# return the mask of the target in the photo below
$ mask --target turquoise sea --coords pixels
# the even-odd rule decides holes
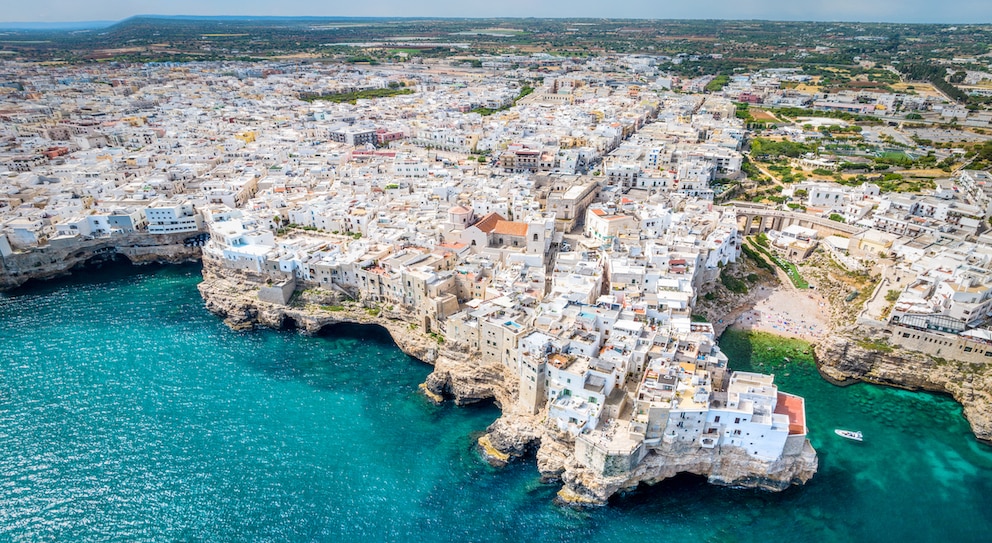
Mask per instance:
[[[752,541],[988,541],[992,532],[992,449],[973,439],[957,405],[947,398],[864,385],[839,388],[820,380],[801,344],[731,333],[721,342],[736,368],[774,372],[783,389],[806,396],[813,443],[820,453],[821,470],[809,484],[777,494],[715,487],[688,475],[616,499],[607,507],[576,512],[551,503],[558,486],[541,484],[533,460],[518,462],[503,470],[488,468],[473,448],[474,439],[499,415],[495,406],[433,406],[416,391],[431,368],[402,354],[377,327],[336,327],[320,338],[275,331],[232,332],[205,310],[195,287],[201,278],[197,266],[139,268],[110,267],[0,295],[0,541],[557,541],[579,542]],[[833,435],[837,427],[863,430],[866,442],[858,444]]]

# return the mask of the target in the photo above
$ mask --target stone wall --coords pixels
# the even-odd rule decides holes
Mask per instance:
[[[292,280],[286,280],[271,286],[267,285],[260,287],[258,294],[259,301],[280,305],[286,305],[290,300],[296,288],[296,282]]]
[[[611,451],[603,448],[581,435],[576,438],[575,445],[575,457],[581,460],[586,467],[604,476],[609,477],[625,474],[630,472],[644,456],[644,449],[643,444],[630,451]]]
[[[980,364],[992,363],[992,345],[951,334],[934,331],[926,331],[898,326],[890,326],[890,344],[902,350],[921,353],[938,358],[952,359],[961,362]]]

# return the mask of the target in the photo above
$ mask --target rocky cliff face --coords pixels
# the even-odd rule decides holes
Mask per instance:
[[[0,259],[0,291],[17,287],[30,280],[44,280],[65,275],[94,261],[105,261],[117,257],[124,257],[134,264],[194,262],[201,258],[201,247],[185,244],[184,240],[192,234],[151,235],[144,233],[135,233],[130,235],[67,242],[63,246],[55,243],[30,251],[15,253]]]
[[[477,353],[472,353],[445,347],[434,361],[434,371],[428,376],[425,385],[428,390],[442,397],[451,398],[458,406],[492,399],[500,407],[511,405],[514,400],[513,391],[516,385],[516,377],[501,364],[483,362]]]
[[[244,329],[261,326],[279,329],[291,324],[304,333],[315,334],[325,327],[341,323],[352,323],[378,325],[387,330],[395,343],[405,353],[427,363],[433,363],[438,359],[441,347],[438,341],[412,328],[406,321],[395,315],[390,318],[372,314],[359,305],[341,305],[340,310],[328,311],[313,305],[304,305],[300,307],[286,306],[263,302],[258,299],[259,286],[239,280],[220,277],[205,265],[204,280],[198,287],[207,309],[217,315],[224,318],[227,325],[235,329]]]
[[[988,442],[992,441],[992,364],[973,364],[951,360],[935,359],[925,354],[898,349],[887,351],[867,349],[848,336],[869,335],[871,331],[852,329],[841,335],[837,335],[815,347],[817,365],[822,375],[837,384],[858,380],[912,390],[925,390],[949,394],[963,406],[964,414],[978,439]]]
[[[681,473],[691,473],[704,476],[713,484],[738,488],[756,488],[772,491],[781,491],[795,484],[804,484],[814,475],[818,467],[817,455],[807,440],[801,455],[785,456],[773,462],[759,460],[739,448],[711,449],[697,448],[693,450],[668,453],[652,449],[630,473],[611,477],[605,477],[578,464],[572,459],[566,465],[561,478],[564,484],[558,498],[565,503],[597,505],[605,504],[609,497],[617,493],[635,490],[639,484],[654,484]]]
[[[287,306],[258,300],[260,286],[235,275],[218,273],[213,263],[205,261],[204,281],[198,286],[209,310],[223,318],[235,330],[257,326],[281,328],[291,322],[304,333],[315,333],[325,326],[343,322],[380,325],[387,330],[402,351],[435,367],[423,386],[428,396],[436,401],[449,397],[458,405],[491,400],[501,407],[503,413],[479,440],[480,450],[492,465],[501,466],[514,459],[534,454],[544,482],[563,482],[560,498],[570,504],[604,504],[612,494],[646,483],[650,484],[683,472],[700,473],[717,484],[778,490],[808,480],[816,470],[816,455],[809,446],[801,457],[791,457],[776,463],[761,463],[741,452],[717,454],[710,450],[695,450],[685,454],[663,455],[651,452],[633,471],[614,477],[606,477],[585,467],[575,459],[575,439],[547,424],[544,410],[535,415],[522,411],[517,404],[518,377],[500,363],[482,361],[478,353],[467,352],[454,345],[445,345],[411,325],[414,316],[395,311],[376,315],[360,306],[330,299],[293,301]]]
[[[603,505],[616,493],[634,490],[641,484],[651,485],[681,473],[691,473],[706,476],[710,483],[741,488],[758,488],[771,491],[780,491],[794,484],[804,484],[814,475],[818,467],[818,457],[807,440],[801,454],[783,457],[773,462],[759,460],[739,448],[707,449],[692,447],[676,452],[652,449],[632,471],[610,476],[589,468],[576,458],[575,438],[544,424],[545,412],[533,416],[510,411],[493,423],[480,440],[480,448],[492,465],[501,466],[515,458],[535,453],[542,480],[547,483],[563,483],[557,497],[562,503],[579,506]]]
[[[243,329],[258,326],[281,328],[291,323],[304,333],[315,334],[325,327],[339,323],[351,323],[377,325],[386,329],[396,344],[403,352],[428,364],[433,364],[435,369],[428,377],[424,386],[432,398],[449,398],[459,405],[491,400],[502,406],[512,404],[516,378],[500,364],[484,363],[476,353],[470,353],[453,346],[445,345],[411,324],[415,318],[400,311],[387,311],[377,314],[355,304],[337,304],[338,300],[321,300],[335,304],[333,312],[316,304],[293,304],[286,306],[263,302],[258,299],[259,286],[234,277],[223,277],[217,274],[210,263],[205,263],[204,280],[198,287],[208,310],[224,318],[227,325],[235,329]]]

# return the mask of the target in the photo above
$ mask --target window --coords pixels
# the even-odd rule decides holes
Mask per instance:
[[[741,420],[738,416],[736,419],[735,417],[735,424],[739,424]]]
[[[716,416],[714,419],[714,422],[719,424],[721,416],[720,418],[720,416]]]

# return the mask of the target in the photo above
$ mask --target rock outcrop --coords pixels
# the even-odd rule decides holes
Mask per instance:
[[[487,428],[486,435],[479,439],[483,454],[493,466],[503,466],[509,459],[518,458],[534,453],[542,443],[542,430],[532,417],[521,417],[505,410],[502,416]]]
[[[425,383],[427,389],[435,394],[452,399],[458,406],[492,399],[500,407],[510,405],[513,400],[512,390],[516,385],[516,376],[512,375],[502,364],[486,363],[481,360],[477,353],[470,353],[452,348],[444,348],[434,362],[434,370],[428,377]]]
[[[104,238],[60,241],[54,239],[50,244],[29,251],[17,252],[0,258],[0,291],[18,287],[30,280],[44,280],[66,275],[77,269],[84,268],[88,265],[123,257],[134,264],[195,262],[201,259],[201,247],[185,241],[196,233],[154,235],[145,233],[134,233],[126,235]]]
[[[641,484],[652,485],[681,473],[691,473],[705,476],[710,483],[739,488],[758,488],[771,491],[780,491],[794,484],[804,484],[814,475],[818,467],[818,457],[807,440],[799,454],[785,456],[775,461],[762,461],[737,448],[711,449],[692,447],[676,451],[652,448],[632,470],[609,476],[587,466],[577,458],[575,438],[544,423],[545,413],[530,415],[515,413],[511,410],[491,425],[480,441],[480,449],[493,466],[502,466],[516,458],[535,454],[543,482],[563,484],[557,498],[561,503],[574,506],[602,506],[615,494],[634,490]]]
[[[441,346],[437,340],[415,329],[399,314],[382,315],[371,312],[357,304],[334,305],[332,311],[312,304],[290,305],[281,305],[265,302],[258,299],[259,286],[234,278],[225,278],[213,273],[209,266],[204,267],[204,281],[197,286],[209,311],[225,319],[225,324],[234,329],[247,329],[258,326],[280,329],[291,325],[306,334],[315,334],[325,327],[341,323],[377,325],[385,329],[403,352],[427,363],[435,363],[441,351]]]
[[[771,462],[759,460],[739,448],[713,449],[698,449],[667,454],[653,448],[631,472],[618,476],[606,477],[574,462],[567,465],[562,475],[564,486],[557,496],[564,503],[582,505],[602,505],[614,494],[635,490],[641,484],[651,485],[681,473],[690,473],[705,476],[710,483],[737,488],[756,488],[772,491],[781,491],[795,484],[805,484],[815,473],[819,465],[816,454],[807,440],[801,454],[783,457]]]
[[[963,406],[963,411],[977,438],[992,443],[992,364],[969,363],[935,358],[922,353],[898,349],[879,350],[866,348],[851,336],[868,336],[873,331],[854,328],[820,343],[815,349],[817,364],[821,374],[835,384],[862,381],[912,390],[924,390],[948,394]]]
[[[651,484],[683,472],[703,474],[716,484],[776,490],[808,480],[816,470],[816,455],[807,443],[802,455],[787,458],[775,463],[761,462],[740,451],[718,453],[697,448],[684,454],[664,455],[653,449],[633,470],[614,476],[605,476],[583,465],[576,457],[576,439],[546,423],[546,411],[533,414],[521,411],[517,403],[518,377],[502,364],[483,361],[478,353],[471,353],[455,345],[446,345],[414,325],[414,315],[395,310],[372,311],[358,304],[345,302],[335,293],[301,291],[286,305],[261,301],[258,294],[263,285],[236,274],[220,275],[208,259],[204,266],[204,280],[198,287],[208,310],[222,317],[231,328],[241,329],[259,326],[283,328],[290,324],[304,333],[316,333],[326,326],[338,323],[374,324],[386,329],[399,348],[408,354],[434,366],[434,370],[422,386],[430,399],[450,398],[458,405],[493,400],[504,412],[478,441],[480,452],[493,465],[502,466],[516,458],[535,455],[543,481],[564,483],[559,497],[563,502],[580,505],[602,505],[616,492],[635,488],[642,483]]]

